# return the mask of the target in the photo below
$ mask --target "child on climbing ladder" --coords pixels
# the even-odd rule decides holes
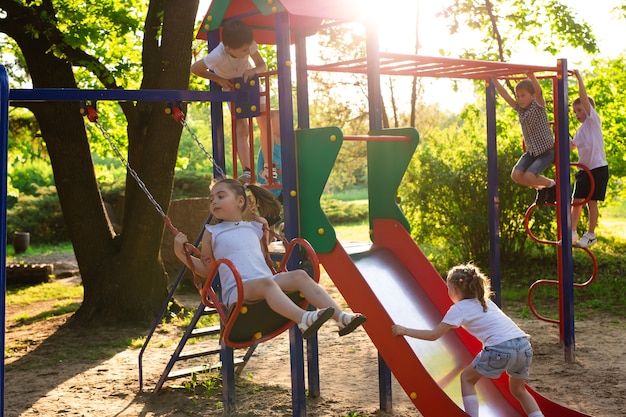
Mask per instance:
[[[587,167],[592,173],[594,184],[594,192],[587,204],[589,220],[587,232],[578,240],[577,228],[583,209],[582,203],[588,196],[591,190],[591,181],[586,171],[580,168],[575,175],[575,182],[573,194],[573,203],[571,212],[572,222],[572,242],[575,246],[587,247],[597,242],[595,231],[599,215],[598,201],[604,201],[609,177],[609,170],[605,152],[601,121],[599,116],[595,109],[595,103],[592,98],[587,95],[586,89],[579,71],[575,69],[574,74],[577,79],[579,90],[579,97],[575,99],[572,105],[576,118],[581,124],[570,144],[571,149],[578,149],[579,158],[578,163]]]
[[[472,264],[454,266],[447,274],[448,295],[454,303],[437,326],[428,330],[421,330],[409,328],[396,324],[392,326],[392,335],[397,336],[407,336],[419,339],[432,341],[438,339],[451,329],[461,326],[483,343],[483,349],[461,373],[461,388],[465,412],[472,417],[479,417],[479,403],[475,386],[482,377],[496,379],[505,371],[510,375],[509,385],[512,394],[518,400],[529,417],[540,417],[544,416],[534,398],[525,388],[525,380],[528,375],[533,353],[527,334],[523,331],[490,300],[490,281],[477,267]]]
[[[273,195],[263,188],[248,184],[244,184],[234,179],[220,179],[212,186],[210,195],[211,203],[210,211],[220,222],[214,225],[206,225],[202,240],[201,252],[203,260],[193,257],[193,270],[201,276],[208,276],[210,260],[225,258],[230,260],[236,267],[242,278],[245,302],[250,302],[265,299],[270,308],[279,314],[297,323],[305,339],[310,338],[331,316],[337,323],[340,336],[349,334],[366,321],[366,316],[359,314],[350,314],[342,311],[335,301],[303,270],[294,270],[273,275],[265,260],[268,237],[266,221],[262,218],[257,221],[249,221],[243,220],[248,208],[247,190],[253,193],[260,212],[267,214],[273,211],[267,206],[274,206],[274,210],[279,210],[279,203]],[[219,271],[222,288],[222,301],[228,305],[236,303],[237,291],[236,284],[231,269],[224,265],[219,265]],[[298,291],[313,305],[320,310],[304,311],[284,293]],[[184,246],[188,241],[186,234],[180,233],[175,237],[174,248],[176,256],[189,267],[184,251]]]
[[[267,66],[257,47],[252,30],[248,25],[239,20],[225,22],[222,28],[222,42],[205,57],[193,63],[191,67],[191,72],[196,75],[213,81],[226,90],[233,90],[232,78],[242,77],[246,82],[255,75],[267,71]],[[237,154],[243,169],[243,174],[239,177],[242,181],[251,182],[250,170],[251,162],[249,139],[249,128],[247,119],[236,119]],[[261,146],[265,161],[268,161],[269,145],[266,116],[262,114],[256,118],[259,127]],[[259,174],[266,179],[269,174],[268,170],[264,169]],[[261,103],[262,111],[265,106],[265,97],[261,96]],[[250,57],[254,63],[254,68],[250,63]]]
[[[517,84],[515,88],[516,99],[512,98],[506,89],[495,78],[491,78],[497,91],[507,103],[517,111],[526,150],[517,162],[511,173],[511,177],[517,184],[534,187],[537,191],[535,204],[540,205],[556,202],[556,192],[555,181],[540,174],[554,162],[555,155],[554,146],[555,140],[547,116],[542,90],[533,72],[528,72],[528,77]]]

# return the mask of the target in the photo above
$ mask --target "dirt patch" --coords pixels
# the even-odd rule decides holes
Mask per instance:
[[[180,329],[165,327],[159,330],[144,357],[144,392],[139,392],[138,349],[125,348],[129,340],[147,335],[148,328],[102,328],[69,331],[65,325],[68,315],[35,322],[17,324],[10,319],[26,308],[31,313],[53,308],[53,303],[8,308],[5,357],[5,413],[6,417],[29,416],[220,416],[224,410],[219,386],[208,395],[210,384],[188,378],[166,382],[159,394],[153,394],[152,390],[181,336]],[[518,318],[522,305],[506,308],[524,330],[531,334],[535,357],[531,372],[530,385],[549,398],[584,413],[598,417],[622,416],[626,407],[626,383],[623,376],[626,372],[623,338],[626,328],[626,320],[592,311],[576,323],[576,362],[571,364],[565,363],[557,327],[531,318]],[[389,415],[378,411],[377,351],[361,328],[348,337],[338,338],[333,326],[324,326],[319,334],[320,348],[321,398],[307,400],[307,415],[314,417],[358,415],[384,417]],[[270,341],[261,344],[237,381],[237,416],[292,416],[290,389],[289,341],[286,333]],[[420,415],[394,380],[394,415],[409,417]],[[73,260],[66,257],[37,261],[55,264],[55,271],[69,268]],[[200,301],[192,292],[176,297],[194,310]],[[76,285],[81,281],[76,276],[64,279],[69,285]],[[324,285],[334,290],[327,278],[323,278]],[[332,291],[333,296],[341,301],[337,291]]]

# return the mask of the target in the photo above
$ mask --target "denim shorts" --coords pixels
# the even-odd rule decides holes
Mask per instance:
[[[527,337],[522,337],[513,339],[494,346],[485,347],[476,357],[472,362],[472,366],[483,376],[493,379],[498,378],[505,370],[511,377],[518,378],[526,378],[529,374],[529,368],[532,361],[533,352],[529,341]]]
[[[525,152],[520,158],[517,162],[513,169],[514,170],[518,170],[524,172],[530,172],[538,176],[544,171],[552,164],[554,163],[555,157],[555,152],[553,148],[552,148],[539,155],[535,156],[531,155],[529,152]]]

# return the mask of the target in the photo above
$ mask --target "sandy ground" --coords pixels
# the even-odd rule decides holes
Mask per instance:
[[[68,315],[42,321],[28,320],[18,323],[11,319],[27,309],[31,315],[54,308],[54,303],[11,307],[7,311],[5,362],[5,416],[219,416],[224,413],[220,387],[209,390],[211,379],[200,375],[195,382],[189,377],[166,382],[158,395],[152,391],[181,335],[181,331],[166,327],[157,332],[143,358],[144,392],[139,391],[138,349],[127,349],[125,343],[112,343],[123,338],[127,341],[147,335],[146,328],[93,329],[76,332],[63,327]],[[535,354],[529,385],[549,398],[586,414],[598,417],[626,416],[626,360],[624,342],[626,319],[591,312],[576,323],[576,362],[565,363],[557,326],[531,318],[518,318],[522,305],[504,307],[531,336]],[[319,417],[421,416],[394,380],[393,415],[379,411],[376,349],[361,328],[348,337],[339,338],[334,327],[327,324],[320,332],[321,397],[307,400],[307,416]],[[289,342],[286,333],[270,341],[261,344],[237,380],[237,410],[234,416],[273,416],[288,417],[292,415],[292,401],[290,391]],[[193,309],[200,302],[193,293],[179,297]],[[76,285],[78,279],[66,278],[67,285]],[[333,290],[328,280],[323,278],[324,285]],[[61,268],[71,269],[71,262],[67,263]],[[341,302],[340,295],[332,293]]]

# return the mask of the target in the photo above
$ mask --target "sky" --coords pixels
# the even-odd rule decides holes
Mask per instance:
[[[469,33],[454,37],[450,36],[442,19],[436,16],[443,6],[449,3],[453,0],[386,0],[382,2],[378,0],[363,0],[364,8],[369,1],[373,5],[368,8],[379,21],[379,42],[381,51],[414,54],[415,8],[419,6],[420,46],[419,55],[438,56],[443,48],[449,56],[456,57],[464,48],[482,42],[478,35]],[[624,38],[626,21],[611,17],[610,10],[625,0],[559,0],[569,6],[591,26],[599,45],[602,56],[614,57],[626,51],[626,42]],[[438,102],[444,108],[454,112],[460,110],[465,103],[474,101],[472,84],[468,80],[457,83],[458,91],[454,91],[449,80],[440,80],[424,78],[423,82],[425,86],[425,102]],[[512,63],[544,65],[553,66],[560,57],[568,60],[568,68],[589,69],[591,57],[586,56],[581,49],[568,48],[556,57],[535,51],[529,47],[521,50],[510,59]],[[200,0],[199,17],[203,17],[211,0]],[[309,53],[309,58],[312,62],[314,53]]]
[[[420,43],[419,55],[439,56],[442,48],[450,56],[455,57],[462,52],[464,47],[470,47],[482,41],[477,34],[466,33],[461,36],[451,37],[442,19],[436,16],[443,6],[452,1],[396,0],[386,0],[386,4],[391,5],[385,10],[376,12],[383,15],[379,32],[380,49],[389,52],[414,53],[414,24],[415,7],[419,7]],[[586,0],[559,0],[564,4],[571,7],[575,13],[590,25],[598,42],[602,56],[615,56],[626,51],[626,44],[624,40],[626,21],[611,17],[611,10],[623,0],[601,0],[593,2]],[[473,87],[470,81],[461,81],[457,83],[458,91],[453,91],[450,80],[422,79],[425,86],[425,94],[424,99],[428,102],[437,102],[444,108],[454,112],[459,111],[465,103],[474,101]],[[535,51],[529,45],[526,49],[516,45],[520,50],[510,58],[510,62],[515,63],[553,66],[560,57],[568,60],[568,69],[586,69],[590,67],[591,57],[587,56],[581,48],[567,48],[556,56]],[[393,6],[408,11],[403,14],[397,12]],[[390,22],[385,26],[384,21]],[[407,39],[404,43],[400,39]]]

